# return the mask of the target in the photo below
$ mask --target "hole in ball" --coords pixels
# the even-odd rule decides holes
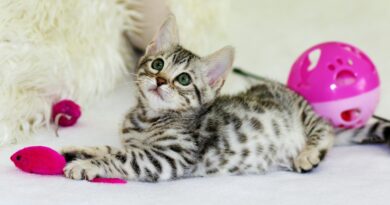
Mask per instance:
[[[356,82],[356,77],[353,72],[352,72],[348,70],[343,70],[339,72],[338,71],[336,78],[336,83],[340,86],[345,86],[350,85]]]
[[[342,47],[342,48],[348,52],[355,52],[355,49],[352,47],[346,44],[341,43],[338,45]]]
[[[308,54],[308,60],[309,58],[310,65],[308,65],[307,70],[310,71],[314,70],[316,67],[319,61],[321,55],[321,51],[320,49],[316,49],[312,51]]]
[[[331,65],[328,65],[328,69],[332,71],[336,70],[335,69],[335,66],[333,64],[329,64]]]
[[[348,62],[348,65],[352,66],[353,64],[353,60],[352,59],[348,59],[347,64]]]
[[[360,109],[356,108],[352,109],[346,110],[341,113],[341,116],[342,120],[347,121],[345,122],[350,122],[354,121],[358,119],[361,113]]]

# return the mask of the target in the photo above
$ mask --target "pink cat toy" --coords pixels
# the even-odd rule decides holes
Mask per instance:
[[[63,169],[66,164],[65,158],[60,154],[54,150],[48,147],[40,146],[30,146],[32,147],[27,147],[20,150],[16,152],[12,155],[10,159],[14,162],[15,166],[22,170],[26,172],[44,175],[63,175]],[[121,179],[117,178],[95,178],[90,182],[101,183],[108,183],[125,184],[126,180]]]
[[[380,80],[376,68],[370,59],[359,49],[349,44],[338,42],[327,42],[315,46],[307,50],[295,61],[290,72],[288,82],[288,87],[300,94],[307,99],[317,113],[332,122],[334,126],[350,128],[355,128],[364,125],[373,114],[379,101],[380,91]]]

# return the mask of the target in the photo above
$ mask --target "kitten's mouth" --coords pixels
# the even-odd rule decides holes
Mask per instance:
[[[162,100],[164,100],[163,96],[161,95],[158,87],[154,88],[148,89],[150,90],[148,91],[157,96]]]

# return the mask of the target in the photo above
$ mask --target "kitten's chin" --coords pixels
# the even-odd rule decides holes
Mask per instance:
[[[175,110],[179,107],[179,103],[175,98],[175,96],[168,95],[168,94],[164,92],[165,91],[160,88],[153,87],[150,87],[143,89],[144,97],[147,103],[149,108],[155,111],[170,110]]]
[[[164,96],[161,91],[157,88],[151,88],[153,89],[149,89],[148,92],[153,98],[156,98],[162,101],[164,101]]]
[[[148,93],[146,96],[146,100],[149,107],[150,108],[155,111],[172,110],[176,110],[178,107],[177,103],[176,103],[167,97],[156,93],[148,92]]]
[[[170,103],[166,101],[168,100],[162,93],[155,89],[150,89],[145,93],[146,95],[146,99],[149,105],[149,107],[153,109],[154,110],[159,110],[166,109],[170,107]]]

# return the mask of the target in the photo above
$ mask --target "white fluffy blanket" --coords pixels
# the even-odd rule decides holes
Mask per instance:
[[[120,52],[125,46],[122,35],[123,28],[126,23],[120,11],[123,6],[114,1],[86,0],[81,1],[77,0],[31,0],[27,1],[15,0],[1,0],[0,5],[0,132],[0,144],[17,142],[29,135],[32,130],[49,124],[51,104],[57,100],[64,98],[73,99],[82,104],[101,96],[114,88],[117,83],[124,79],[126,72],[126,59],[131,59],[130,52]]]
[[[139,36],[152,36],[143,32],[142,0],[9,0],[0,0],[0,7],[0,145],[19,142],[28,137],[36,130],[44,126],[49,126],[51,105],[61,99],[68,98],[73,100],[85,107],[88,103],[102,98],[114,88],[125,78],[136,62],[128,39]],[[225,25],[225,15],[228,1],[188,0],[167,0],[166,2],[171,11],[177,15],[184,44],[194,50],[203,54],[219,47],[225,33],[221,30]],[[203,39],[203,43],[197,43]]]

